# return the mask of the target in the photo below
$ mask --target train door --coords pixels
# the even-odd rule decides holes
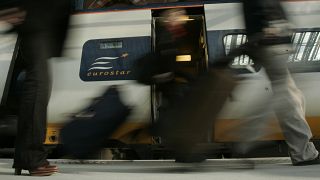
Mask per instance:
[[[165,47],[165,49],[170,51],[170,48],[175,49],[175,55],[176,67],[180,73],[181,72],[196,76],[202,72],[207,71],[208,63],[207,49],[206,36],[205,25],[204,21],[203,8],[186,8],[186,16],[180,21],[184,21],[184,25],[189,35],[182,39],[177,40],[173,41],[174,47]],[[153,40],[153,51],[157,53],[162,50],[160,46],[161,42],[166,41],[166,37],[165,33],[168,33],[166,28],[163,24],[165,19],[159,15],[165,10],[159,10],[153,12],[153,19],[152,23],[153,31],[152,42]],[[155,90],[158,88],[155,86],[152,87],[152,104],[153,120],[156,121],[160,112],[158,111],[161,106],[162,102],[161,94]],[[176,78],[177,81],[184,80]]]
[[[89,12],[83,12],[72,16],[68,37],[65,46],[63,59],[56,59],[51,61],[52,77],[52,91],[50,101],[48,107],[48,134],[46,143],[57,143],[59,129],[71,115],[78,112],[90,104],[95,97],[99,97],[110,85],[120,85],[121,97],[124,103],[132,107],[133,110],[127,122],[121,132],[116,133],[115,138],[120,138],[130,131],[140,126],[140,125],[149,123],[150,117],[150,87],[141,85],[136,83],[133,76],[135,70],[133,66],[136,60],[140,57],[151,51],[151,10],[136,10],[134,11],[111,11]]]

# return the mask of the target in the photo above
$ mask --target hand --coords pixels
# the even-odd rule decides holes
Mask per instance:
[[[0,10],[0,21],[4,21],[11,24],[15,26],[18,25],[22,24],[25,18],[26,14],[26,12],[25,11],[20,9],[21,8],[9,8],[11,9]]]

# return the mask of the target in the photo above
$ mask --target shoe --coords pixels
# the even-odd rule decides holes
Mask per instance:
[[[46,164],[46,165],[38,167],[38,168],[32,170],[28,170],[30,175],[33,176],[49,176],[53,174],[58,172],[58,167],[54,165]],[[21,175],[22,169],[20,168],[15,168],[15,173],[13,174],[17,175]]]
[[[316,158],[312,160],[304,161],[293,163],[293,166],[300,166],[313,165],[320,164],[320,153]]]
[[[203,153],[178,153],[177,155],[176,153],[175,162],[178,163],[200,163],[205,161],[206,159],[206,155]]]

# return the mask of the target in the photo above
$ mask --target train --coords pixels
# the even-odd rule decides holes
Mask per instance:
[[[133,75],[135,71],[134,64],[138,59],[146,54],[157,50],[158,35],[162,31],[159,25],[162,19],[160,15],[164,10],[172,8],[184,8],[187,13],[187,21],[193,22],[193,27],[199,30],[198,38],[199,44],[186,44],[186,47],[201,49],[201,53],[194,57],[185,52],[181,52],[181,58],[190,58],[186,61],[180,61],[195,71],[201,71],[212,66],[219,57],[226,55],[233,49],[246,42],[246,35],[241,4],[239,0],[209,0],[203,1],[160,3],[97,8],[93,9],[84,8],[82,1],[74,1],[77,3],[73,12],[64,49],[63,57],[49,59],[52,82],[52,89],[48,109],[48,116],[47,135],[45,144],[50,145],[62,144],[59,140],[59,131],[68,120],[82,109],[90,104],[95,97],[99,97],[107,88],[113,85],[119,85],[123,102],[129,106],[134,107],[126,122],[109,138],[125,144],[135,144],[148,146],[161,144],[161,137],[154,137],[148,134],[146,129],[158,119],[158,109],[161,105],[161,96],[155,91],[156,87],[144,85],[137,83]],[[288,64],[298,87],[304,94],[306,101],[306,118],[313,133],[313,140],[320,140],[320,97],[319,93],[320,73],[320,6],[320,1],[314,0],[284,0],[282,3],[294,30],[292,41],[296,50],[288,60]],[[248,56],[243,55],[234,59],[230,67],[236,76],[242,79],[239,84],[226,103],[218,119],[208,130],[208,143],[228,144],[237,142],[237,136],[226,134],[240,123],[242,118],[256,107],[262,107],[272,95],[270,83],[266,77],[263,69],[256,66]],[[1,137],[14,136],[14,126],[17,118],[18,104],[18,99],[24,75],[17,49],[19,48],[19,37],[14,34],[0,34],[0,95],[2,116],[0,121]],[[275,117],[270,116],[269,127],[273,129],[275,133],[262,137],[260,141],[271,141],[282,142],[284,138]],[[193,58],[199,59],[206,68],[199,69],[199,66],[193,65]],[[103,59],[109,62],[103,65],[96,63],[98,59]],[[1,28],[7,28],[5,23],[1,23]],[[0,146],[6,146],[1,142]]]

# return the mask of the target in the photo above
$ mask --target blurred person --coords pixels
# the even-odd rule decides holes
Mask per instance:
[[[126,119],[130,112],[131,107],[128,107],[122,103],[120,96],[119,98],[118,86],[111,86],[106,90],[104,94],[98,97],[91,103],[87,107],[83,109],[74,116],[70,117],[70,122],[65,125],[61,131],[61,140],[62,140],[66,151],[74,157],[83,159],[89,156],[100,148],[104,142],[104,139],[109,137]],[[187,34],[187,32],[183,26],[179,26],[179,30],[177,32],[178,24],[183,25],[178,17],[177,21],[174,19],[169,19],[167,24],[174,22],[173,28],[166,29],[164,34],[160,34],[160,54],[149,54],[142,58],[141,64],[136,66],[138,72],[141,67],[145,67],[138,79],[138,81],[145,84],[150,84],[154,82],[149,82],[148,78],[152,78],[149,72],[154,67],[159,68],[160,69],[155,73],[161,77],[155,79],[165,82],[160,85],[162,89],[173,87],[171,82],[173,81],[171,74],[175,67],[174,63],[177,51],[177,48],[181,47],[182,43],[177,44],[176,38],[182,39],[189,35],[193,37],[196,33]],[[175,16],[180,17],[180,15],[185,15],[185,11],[170,10],[167,14],[175,13]],[[162,92],[169,92],[165,95],[168,100],[171,98],[170,90],[162,90]],[[82,132],[85,130],[89,132],[80,137],[78,132]],[[154,62],[153,60],[158,59],[158,56],[162,60]],[[171,31],[174,32],[175,36],[171,36]],[[83,114],[90,114],[90,115],[83,117]]]
[[[164,18],[163,24],[166,29],[160,37],[157,54],[149,54],[140,60],[137,67],[141,67],[138,81],[144,84],[158,84],[158,90],[162,93],[164,98],[163,105],[160,110],[159,118],[152,130],[154,135],[162,137],[166,143],[174,150],[177,162],[199,162],[205,159],[205,150],[197,145],[207,138],[208,130],[219,113],[235,84],[234,80],[225,63],[217,64],[217,66],[202,74],[195,75],[182,72],[177,68],[176,63],[177,48],[179,45],[179,40],[183,41],[187,37],[192,35],[185,26],[184,18],[186,14],[184,10],[178,9],[171,9],[161,14]],[[302,94],[295,86],[286,66],[286,58],[289,52],[288,48],[290,44],[290,36],[287,27],[288,24],[278,1],[267,1],[265,6],[261,6],[263,1],[244,1],[244,7],[245,17],[248,33],[249,42],[225,58],[230,63],[236,55],[244,52],[252,57],[256,63],[260,63],[265,68],[274,88],[274,97],[284,97],[284,101],[279,101],[287,104],[276,108],[275,109],[282,125],[290,150],[290,155],[294,165],[305,165],[318,163],[318,152],[310,141],[311,135],[310,130],[302,115]],[[283,107],[292,109],[290,113],[284,113]],[[101,136],[101,134],[97,135],[91,137]],[[100,103],[93,106],[100,106]],[[103,137],[107,134],[103,132]],[[79,145],[79,141],[74,143]],[[72,138],[68,141],[72,142]],[[113,127],[110,132],[114,130]]]
[[[162,138],[162,142],[173,151],[176,161],[185,163],[200,162],[205,160],[206,156],[206,148],[198,144],[208,142],[208,135],[214,119],[216,118],[224,102],[228,97],[231,90],[235,85],[230,73],[227,69],[210,69],[208,72],[205,67],[201,67],[199,56],[201,52],[197,47],[201,47],[199,39],[201,33],[199,28],[194,28],[195,22],[186,15],[186,10],[180,8],[165,10],[161,15],[162,19],[158,29],[161,29],[157,37],[156,51],[139,60],[137,70],[140,74],[137,76],[138,82],[145,84],[156,84],[156,92],[161,95],[161,105],[159,108],[159,117],[151,129],[151,133]],[[177,56],[183,54],[190,54],[191,58],[189,62],[180,62],[176,60]],[[194,64],[194,66],[204,68],[197,72],[188,68],[188,64]],[[188,44],[194,44],[189,47]]]
[[[17,134],[16,141],[13,167],[16,175],[20,175],[22,170],[28,170],[31,176],[47,176],[56,173],[58,170],[57,166],[51,165],[47,160],[48,153],[43,145],[46,135],[47,107],[50,91],[50,78],[47,60],[52,57],[60,56],[67,29],[70,10],[70,4],[69,0],[21,0],[12,7],[1,12],[0,19],[12,24],[14,31],[18,32],[19,56],[23,63],[26,73],[20,105]]]
[[[302,93],[296,86],[291,76],[287,67],[287,61],[291,51],[291,31],[287,19],[279,1],[275,0],[264,1],[260,0],[243,0],[243,9],[245,16],[245,21],[248,38],[248,42],[223,59],[227,61],[218,63],[206,73],[198,77],[187,79],[188,83],[177,83],[175,80],[178,75],[174,60],[175,52],[174,48],[177,44],[177,38],[183,38],[186,33],[180,18],[185,14],[179,10],[171,10],[167,11],[163,14],[167,21],[166,26],[169,31],[163,40],[163,48],[155,59],[166,60],[165,66],[170,73],[159,73],[153,77],[154,81],[163,82],[163,78],[167,82],[159,85],[160,91],[168,101],[160,112],[159,119],[156,124],[155,133],[164,138],[167,143],[176,152],[176,160],[179,162],[198,162],[205,159],[204,154],[206,150],[196,147],[204,138],[211,123],[215,120],[227,98],[235,84],[231,75],[226,65],[232,61],[237,55],[248,54],[254,61],[254,62],[263,66],[272,85],[273,93],[273,108],[279,120],[284,135],[289,148],[289,152],[293,165],[300,166],[320,163],[319,154],[312,142],[309,141],[312,136],[311,131],[304,117],[304,101]],[[248,133],[242,139],[249,138],[252,140],[259,138],[254,134]]]
[[[305,119],[305,107],[303,94],[297,87],[288,69],[287,64],[289,56],[292,52],[291,41],[292,32],[290,25],[282,8],[279,0],[243,0],[243,8],[248,42],[232,52],[227,57],[227,62],[231,62],[236,56],[244,54],[248,55],[257,64],[261,65],[264,69],[271,83],[272,87],[273,98],[263,107],[258,107],[254,113],[248,116],[244,123],[238,127],[242,133],[236,132],[238,134],[242,134],[240,138],[245,141],[252,141],[256,140],[263,135],[270,133],[266,128],[263,133],[258,133],[256,128],[260,128],[258,131],[262,129],[261,124],[264,118],[263,114],[271,107],[275,113],[278,120],[287,144],[289,148],[289,154],[293,165],[299,166],[315,164],[320,164],[319,153],[312,142],[310,142],[312,135],[310,128]],[[241,151],[246,151],[246,147],[240,145],[237,150]],[[251,125],[248,123],[255,123]]]
[[[157,84],[158,91],[162,93],[165,101],[166,101],[160,111],[160,119],[151,130],[154,135],[164,137],[166,144],[175,151],[176,160],[179,162],[194,162],[203,161],[202,154],[197,150],[196,156],[192,147],[198,142],[202,141],[207,135],[206,130],[212,119],[208,117],[208,113],[213,114],[210,104],[213,100],[218,101],[216,97],[227,97],[226,91],[215,87],[224,83],[224,88],[227,88],[228,79],[218,78],[209,78],[205,75],[199,80],[195,74],[187,73],[178,68],[176,62],[176,56],[187,41],[191,39],[192,43],[198,43],[198,33],[195,28],[191,32],[185,22],[187,12],[183,9],[171,9],[163,12],[163,32],[159,36],[159,44],[157,44],[157,53],[150,53],[138,60],[138,64],[136,64],[138,82],[145,84]],[[123,104],[119,96],[118,87],[114,86],[107,89],[105,93],[99,97],[70,119],[70,122],[65,125],[61,131],[61,137],[67,152],[77,158],[86,158],[101,147],[105,139],[111,135],[126,119],[130,112],[130,108]],[[212,89],[221,91],[210,96]],[[88,132],[82,136],[80,132],[85,130]],[[196,102],[201,102],[199,106],[194,106]],[[198,118],[204,121],[193,121]],[[190,86],[192,80],[194,85]],[[194,53],[198,50],[193,49]],[[190,158],[187,156],[192,155]]]

